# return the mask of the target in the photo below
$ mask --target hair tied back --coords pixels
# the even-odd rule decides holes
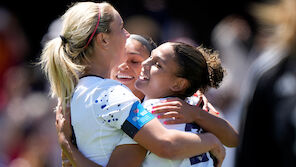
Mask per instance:
[[[68,42],[66,38],[64,36],[60,35],[60,37],[62,41],[63,44],[66,44]]]

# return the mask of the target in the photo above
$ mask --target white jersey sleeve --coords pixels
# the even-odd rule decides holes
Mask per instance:
[[[98,119],[109,125],[114,128],[121,129],[129,136],[133,138],[136,133],[148,122],[154,118],[154,116],[145,110],[142,106],[137,97],[133,95],[133,94],[129,89],[122,85],[118,85],[108,88],[104,93],[100,93],[99,96],[94,99],[95,104],[93,109],[101,112],[96,112]]]

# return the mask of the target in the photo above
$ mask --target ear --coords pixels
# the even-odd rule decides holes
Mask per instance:
[[[174,82],[170,87],[170,89],[174,92],[181,92],[185,90],[189,85],[189,83],[187,79],[183,78],[179,78],[181,77],[177,78]]]
[[[109,46],[110,42],[110,38],[109,34],[105,33],[100,33],[96,36],[96,40],[97,44],[103,48],[107,49]]]

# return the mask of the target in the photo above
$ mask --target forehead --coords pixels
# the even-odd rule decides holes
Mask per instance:
[[[147,50],[145,46],[144,46],[138,41],[134,39],[130,38],[128,38],[126,42],[126,50],[127,54],[130,54],[139,55],[145,59],[149,57],[150,55],[149,51]]]
[[[172,43],[165,43],[161,45],[152,51],[152,56],[155,56],[160,57],[164,59],[169,59],[174,57],[174,53]]]
[[[113,8],[111,8],[114,19],[111,23],[110,26],[119,26],[119,25],[123,24],[123,21],[119,13]]]

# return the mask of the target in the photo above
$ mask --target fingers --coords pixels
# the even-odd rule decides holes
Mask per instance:
[[[71,115],[70,106],[67,106],[65,110],[65,117],[64,115],[65,120],[70,122],[71,124]]]
[[[156,117],[159,119],[161,119],[174,118],[178,118],[182,116],[177,112],[166,112],[168,113],[160,114]]]
[[[177,101],[181,101],[181,99],[177,97],[171,97],[167,98],[163,99],[165,100],[161,100],[162,102],[166,102]]]
[[[67,159],[66,160],[62,160],[62,166],[65,167],[72,167],[72,166],[71,162]]]
[[[181,107],[175,106],[164,106],[162,107],[153,107],[151,113],[155,114],[164,113],[172,111],[176,111],[176,112],[180,111]]]
[[[207,98],[203,95],[202,96],[202,100],[204,104],[203,106],[203,110],[208,111],[208,102]]]
[[[56,120],[59,118],[62,113],[62,107],[60,106],[56,108]]]
[[[163,102],[158,104],[152,107],[154,108],[152,109],[166,106],[177,106],[181,107],[182,106],[182,102],[181,101],[177,101],[175,100],[173,101],[163,101]]]
[[[212,103],[208,103],[209,109],[210,112],[216,114],[218,116],[220,113],[210,104]]]
[[[164,121],[164,124],[168,125],[173,124],[178,124],[185,123],[183,119],[178,119],[178,118],[174,120],[173,119]]]

